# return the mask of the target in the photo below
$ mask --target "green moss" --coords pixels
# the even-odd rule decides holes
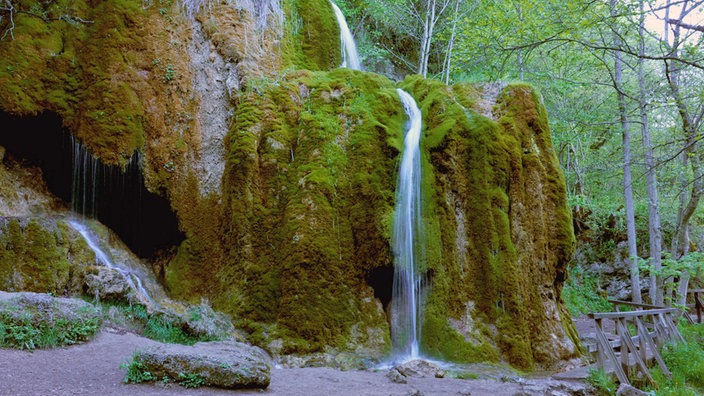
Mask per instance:
[[[337,68],[341,64],[340,33],[332,8],[328,0],[289,0],[283,4],[287,14],[286,33],[283,45],[286,62],[298,68],[312,70],[331,70]]]
[[[399,85],[414,96],[423,114],[424,129],[422,139],[425,196],[423,206],[428,241],[427,264],[430,283],[422,335],[423,347],[430,354],[463,362],[496,354],[496,344],[505,359],[515,366],[525,369],[556,359],[545,354],[552,329],[527,324],[549,322],[543,317],[545,297],[541,284],[552,289],[553,304],[562,312],[564,307],[558,296],[566,257],[571,257],[573,242],[570,215],[566,208],[564,183],[552,149],[545,112],[535,91],[526,86],[509,86],[499,99],[500,117],[496,122],[479,115],[476,110],[479,90],[467,85],[448,87],[439,82],[410,76]],[[468,303],[474,307],[473,319],[496,327],[499,334],[491,344],[477,340],[469,341],[449,325],[446,318],[463,319]],[[570,319],[562,314],[565,337],[572,338],[574,334]],[[532,205],[543,205],[533,211],[521,209]],[[552,258],[553,247],[558,257]]]
[[[252,82],[247,93],[239,98],[232,129],[227,137],[228,158],[224,181],[224,222],[222,232],[226,256],[221,266],[203,269],[209,262],[200,256],[192,261],[200,269],[189,272],[179,258],[170,265],[167,274],[181,274],[176,283],[182,288],[178,295],[197,295],[198,282],[212,286],[206,291],[219,309],[255,322],[274,324],[284,338],[286,351],[313,352],[329,344],[347,348],[353,326],[389,328],[370,296],[371,291],[365,287],[367,272],[377,267],[391,266],[387,214],[393,211],[394,173],[403,119],[402,108],[391,82],[383,77],[341,69],[328,73],[295,72],[274,84]],[[199,273],[197,282],[187,274]],[[188,238],[196,242],[197,234]],[[180,252],[178,256],[194,256]]]
[[[436,311],[438,304],[430,304],[426,310],[422,331],[424,352],[432,356],[448,361],[462,363],[485,362],[495,362],[499,360],[499,354],[495,347],[487,341],[477,344],[470,342],[461,334],[456,330],[451,327],[445,313]]]

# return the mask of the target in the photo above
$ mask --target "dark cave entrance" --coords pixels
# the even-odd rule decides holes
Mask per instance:
[[[148,191],[144,184],[137,153],[134,154],[130,163],[124,171],[120,167],[105,165],[95,159],[85,150],[80,148],[67,130],[63,129],[61,117],[53,113],[44,113],[29,117],[16,117],[0,111],[0,145],[4,146],[9,154],[19,161],[24,161],[41,168],[44,180],[51,192],[67,203],[71,203],[77,194],[80,198],[73,202],[75,209],[96,218],[114,231],[139,257],[148,258],[160,250],[180,244],[185,237],[178,227],[178,221],[166,198]],[[75,161],[81,165],[76,170]]]
[[[383,306],[385,311],[388,311],[388,307],[392,299],[394,275],[394,266],[385,266],[383,267],[377,267],[367,272],[366,278],[367,284],[371,286],[374,291],[374,296],[379,299]]]

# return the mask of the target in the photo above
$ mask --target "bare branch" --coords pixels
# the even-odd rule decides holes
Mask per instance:
[[[669,19],[669,23],[689,30],[693,30],[701,32],[704,32],[704,25],[693,25],[685,23],[678,19]]]

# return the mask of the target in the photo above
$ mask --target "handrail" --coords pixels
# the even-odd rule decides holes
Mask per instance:
[[[649,359],[654,359],[660,367],[665,375],[671,377],[670,373],[659,353],[658,348],[668,341],[677,342],[684,341],[673,321],[673,317],[680,311],[675,308],[658,307],[654,309],[641,310],[626,312],[604,312],[588,313],[589,318],[595,319],[597,344],[597,367],[606,369],[608,363],[621,383],[630,384],[629,379],[630,367],[635,366],[642,374],[648,382],[657,387],[654,378],[650,375],[647,365]],[[614,320],[615,339],[611,339],[612,335],[607,333],[603,323],[603,319]],[[640,308],[648,306],[648,304],[638,304],[623,302],[627,305],[631,305]],[[631,330],[635,330],[636,334],[632,335]]]
[[[674,313],[680,311],[675,308],[660,308],[658,309],[643,310],[624,312],[593,313],[589,313],[588,316],[593,319],[607,319],[630,318],[639,317],[652,315]]]
[[[636,303],[628,301],[619,300],[615,300],[609,299],[608,302],[613,304],[617,309],[617,305],[624,305],[628,306],[644,308],[651,309],[655,309],[666,308],[666,307],[658,305],[647,304],[643,303]]]

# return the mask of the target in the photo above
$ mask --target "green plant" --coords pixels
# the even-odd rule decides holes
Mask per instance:
[[[704,378],[702,374],[704,370],[704,326],[683,323],[678,326],[685,341],[674,344],[667,344],[662,351],[662,357],[673,377],[669,378],[657,367],[651,371],[657,384],[659,385],[657,389],[651,389],[651,394],[659,396],[691,396],[704,394]]]
[[[617,385],[612,376],[605,373],[604,370],[599,370],[591,368],[588,373],[587,382],[594,387],[596,391],[598,396],[610,396],[615,394],[617,389]]]
[[[132,358],[132,359],[120,365],[120,369],[126,369],[126,373],[123,382],[126,383],[139,383],[157,380],[150,372],[146,370],[145,365],[137,359],[137,354],[135,353]]]
[[[172,64],[168,64],[165,68],[164,71],[164,75],[162,79],[163,82],[171,82],[175,77],[175,72],[174,68]]]
[[[178,383],[182,386],[188,388],[196,388],[200,387],[204,385],[204,380],[199,374],[193,373],[186,374],[182,373],[178,373]]]
[[[581,268],[577,266],[573,266],[568,271],[568,278],[563,287],[562,295],[568,309],[573,316],[577,316],[591,312],[608,311],[612,309],[611,305],[605,297],[600,294],[599,285],[597,275]]]
[[[15,316],[0,312],[0,346],[5,347],[32,350],[38,348],[51,348],[74,344],[91,338],[96,332],[100,326],[100,319],[96,317],[84,320],[70,321],[63,319],[59,319],[52,323],[48,322],[34,322],[32,316],[26,313],[19,316]]]

